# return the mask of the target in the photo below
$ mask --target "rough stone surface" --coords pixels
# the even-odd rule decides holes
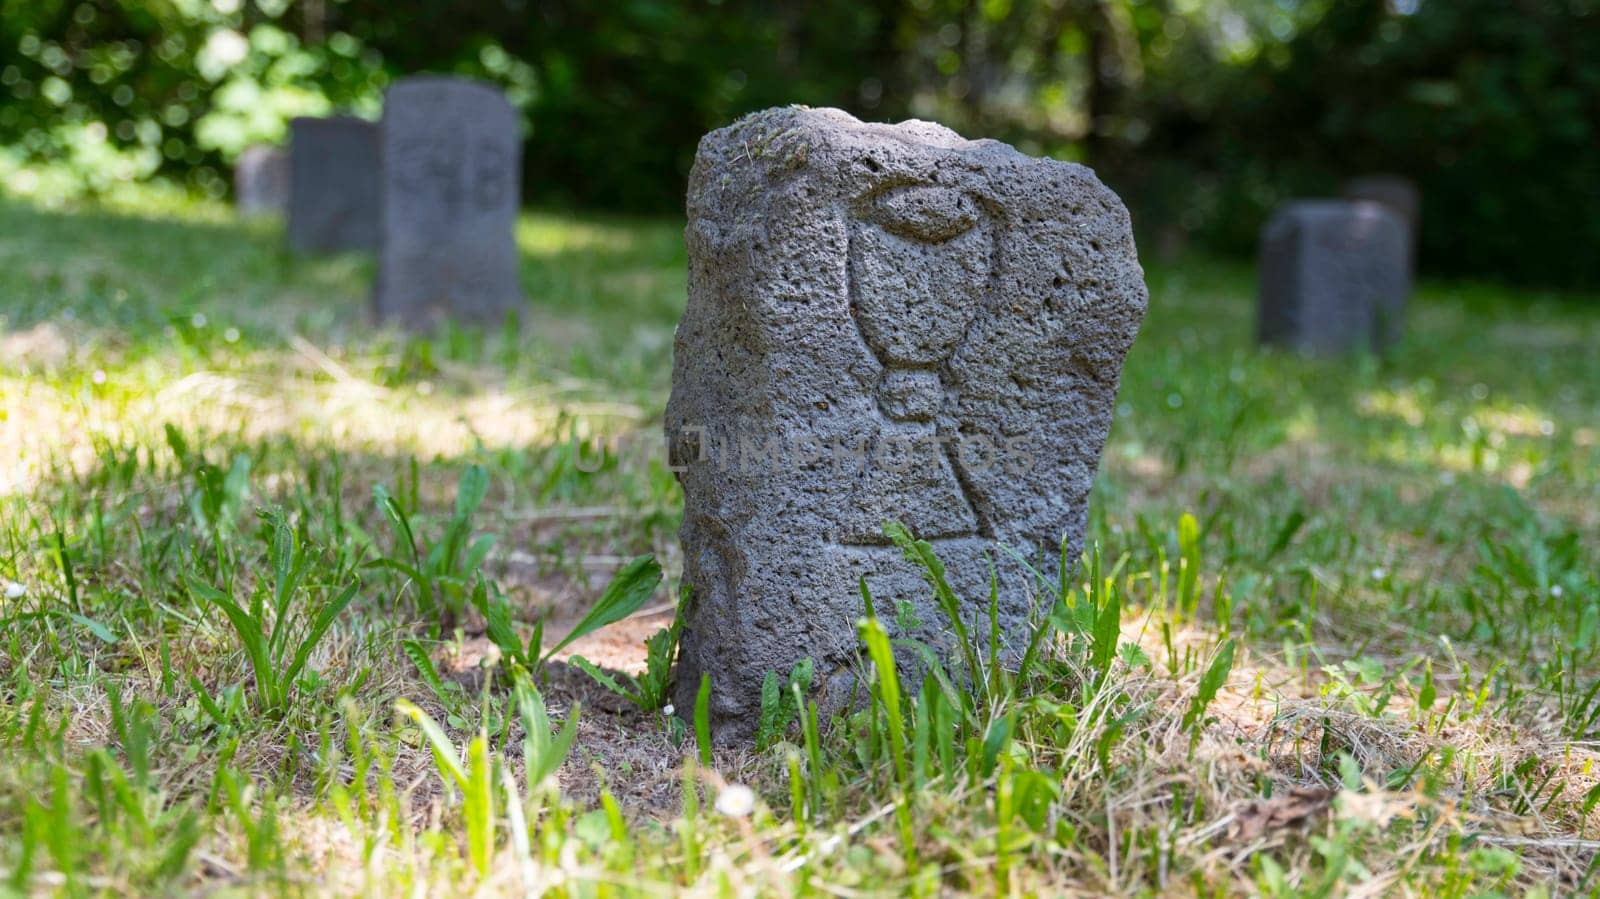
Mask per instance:
[[[291,120],[288,232],[289,245],[297,251],[312,253],[375,249],[377,242],[379,165],[377,124],[360,119],[342,116],[327,118],[298,118]]]
[[[1121,367],[1148,304],[1125,207],[1086,167],[1028,157],[995,140],[971,141],[932,123],[865,124],[838,110],[793,107],[755,114],[702,139],[691,176],[688,201],[689,301],[676,337],[672,392],[666,415],[667,444],[685,492],[684,581],[692,590],[680,655],[677,708],[690,709],[703,671],[713,683],[712,713],[720,740],[748,737],[757,719],[762,678],[811,658],[824,709],[849,702],[863,577],[890,631],[950,648],[930,587],[883,534],[883,522],[896,519],[935,546],[971,621],[986,620],[991,570],[1000,577],[1000,637],[1019,653],[1036,586],[999,544],[1054,571],[1062,542],[1075,562],[1082,544],[1089,492],[1109,426]]]
[[[375,305],[378,318],[424,328],[445,319],[495,323],[522,303],[514,229],[519,203],[521,143],[516,113],[498,89],[466,79],[428,76],[404,79],[387,91],[382,129],[383,174],[380,255]]]
[[[234,175],[236,208],[243,216],[282,215],[287,211],[290,173],[288,153],[281,148],[264,145],[254,145],[243,150],[236,163]]]
[[[1398,336],[1410,283],[1407,255],[1407,228],[1402,220],[1379,203],[1321,200],[1292,203],[1276,213],[1263,229],[1261,242],[1258,332],[1262,342],[1287,346],[1311,354],[1334,354],[1360,349],[1380,349]]]

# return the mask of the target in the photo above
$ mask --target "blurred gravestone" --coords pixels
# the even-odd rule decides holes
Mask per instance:
[[[850,694],[863,577],[887,626],[949,652],[946,625],[925,581],[884,533],[884,522],[895,519],[935,545],[968,625],[986,633],[991,570],[1001,575],[1000,640],[1013,653],[1026,637],[1032,583],[999,543],[1052,571],[1061,552],[1075,561],[1082,545],[1089,491],[1109,426],[1122,363],[1148,304],[1127,213],[1120,200],[1083,166],[1029,157],[997,141],[968,141],[936,123],[865,124],[838,110],[794,108],[760,112],[702,139],[690,179],[688,204],[689,300],[678,330],[665,437],[685,493],[683,582],[691,589],[680,653],[678,708],[690,709],[702,674],[711,676],[713,716],[721,738],[749,737],[758,719],[763,678],[812,659],[824,708],[838,709]]]
[[[290,247],[301,252],[331,252],[373,249],[377,242],[379,167],[377,124],[348,116],[326,118],[298,118],[291,120],[288,232]]]
[[[1275,214],[1263,229],[1260,248],[1259,335],[1262,342],[1283,345],[1312,354],[1333,354],[1359,349],[1380,349],[1398,337],[1410,280],[1407,259],[1407,229],[1400,218],[1378,203],[1319,200],[1292,203]]]
[[[1401,218],[1408,230],[1408,270],[1414,274],[1417,242],[1419,238],[1420,218],[1420,194],[1414,183],[1405,177],[1391,174],[1374,174],[1351,178],[1343,185],[1343,195],[1346,199],[1370,201],[1380,203]]]
[[[279,148],[265,145],[252,145],[242,152],[235,164],[235,197],[237,210],[243,216],[282,215],[287,211],[289,186],[289,161],[287,152]]]
[[[383,177],[379,272],[374,304],[378,318],[424,328],[445,319],[495,323],[522,303],[514,230],[520,197],[520,140],[517,115],[500,91],[490,86],[460,78],[427,76],[404,79],[387,91],[382,128]]]

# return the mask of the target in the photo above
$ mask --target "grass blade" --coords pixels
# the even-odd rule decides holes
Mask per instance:
[[[302,639],[289,666],[281,681],[286,685],[293,685],[317,645],[337,618],[353,600],[359,586],[359,582],[353,582],[336,598],[324,607],[308,632]]]
[[[694,716],[694,724],[699,757],[702,767],[713,768],[713,762],[709,708],[711,685],[709,674],[702,673],[695,703]]]
[[[644,555],[631,560],[613,579],[597,602],[570,633],[541,657],[541,662],[546,661],[566,646],[592,632],[629,616],[642,607],[655,591],[663,577],[661,568],[654,556]]]
[[[468,775],[464,795],[463,812],[467,827],[469,854],[473,865],[480,876],[488,875],[494,852],[495,818],[493,804],[494,783],[493,768],[486,735],[481,732],[470,741],[467,752]]]
[[[543,697],[526,674],[520,672],[516,675],[514,691],[519,713],[524,727],[524,751],[528,789],[533,792],[558,771],[569,753],[575,739],[579,717],[579,707],[573,706],[560,732],[553,735]]]
[[[416,640],[409,639],[402,642],[401,647],[402,651],[413,663],[422,678],[436,696],[442,699],[446,693],[444,683],[425,648]]]
[[[276,687],[275,669],[269,662],[266,641],[259,623],[221,591],[197,581],[190,577],[187,584],[193,595],[219,608],[229,620],[245,650],[252,666],[258,694],[264,702],[272,703],[275,699]]]
[[[447,777],[447,783],[452,783],[465,794],[469,776],[450,739],[433,719],[425,711],[408,700],[402,699],[396,702],[396,709],[416,724],[429,742],[441,777]]]

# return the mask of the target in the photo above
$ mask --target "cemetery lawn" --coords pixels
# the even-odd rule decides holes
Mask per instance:
[[[1195,258],[1146,265],[1152,306],[1129,361],[1092,508],[1088,565],[1040,579],[1041,648],[1024,674],[993,671],[979,646],[978,684],[906,694],[814,735],[779,701],[763,748],[700,752],[695,728],[663,713],[650,676],[625,700],[565,660],[574,650],[598,666],[645,673],[644,639],[672,622],[681,496],[656,447],[685,279],[680,222],[526,215],[518,229],[529,308],[520,330],[410,338],[366,325],[369,259],[291,259],[272,224],[237,224],[222,207],[176,203],[68,211],[4,202],[0,217],[0,892],[307,894],[852,895],[891,893],[1398,895],[1593,891],[1600,807],[1600,305],[1485,284],[1423,283],[1394,357],[1314,361],[1252,348],[1254,275],[1247,265]],[[634,615],[541,662],[487,629],[480,603],[521,640],[566,634],[629,560],[648,553],[667,571],[653,592],[646,565],[631,567]],[[621,445],[596,471],[594,439]]]

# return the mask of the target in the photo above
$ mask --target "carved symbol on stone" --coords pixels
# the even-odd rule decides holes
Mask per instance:
[[[431,199],[443,205],[451,214],[456,211],[460,200],[459,175],[461,164],[461,147],[459,141],[450,136],[440,136],[417,142],[403,151],[403,157],[395,168],[397,183],[414,195]]]
[[[968,536],[983,532],[949,446],[951,435],[940,434],[937,418],[944,401],[943,366],[958,349],[981,306],[993,273],[995,229],[975,199],[962,191],[928,183],[893,187],[866,197],[850,223],[850,312],[863,341],[882,368],[876,390],[877,407],[884,420],[877,441],[879,451],[863,471],[843,538],[848,543],[882,543],[881,521],[896,518],[926,538]]]

